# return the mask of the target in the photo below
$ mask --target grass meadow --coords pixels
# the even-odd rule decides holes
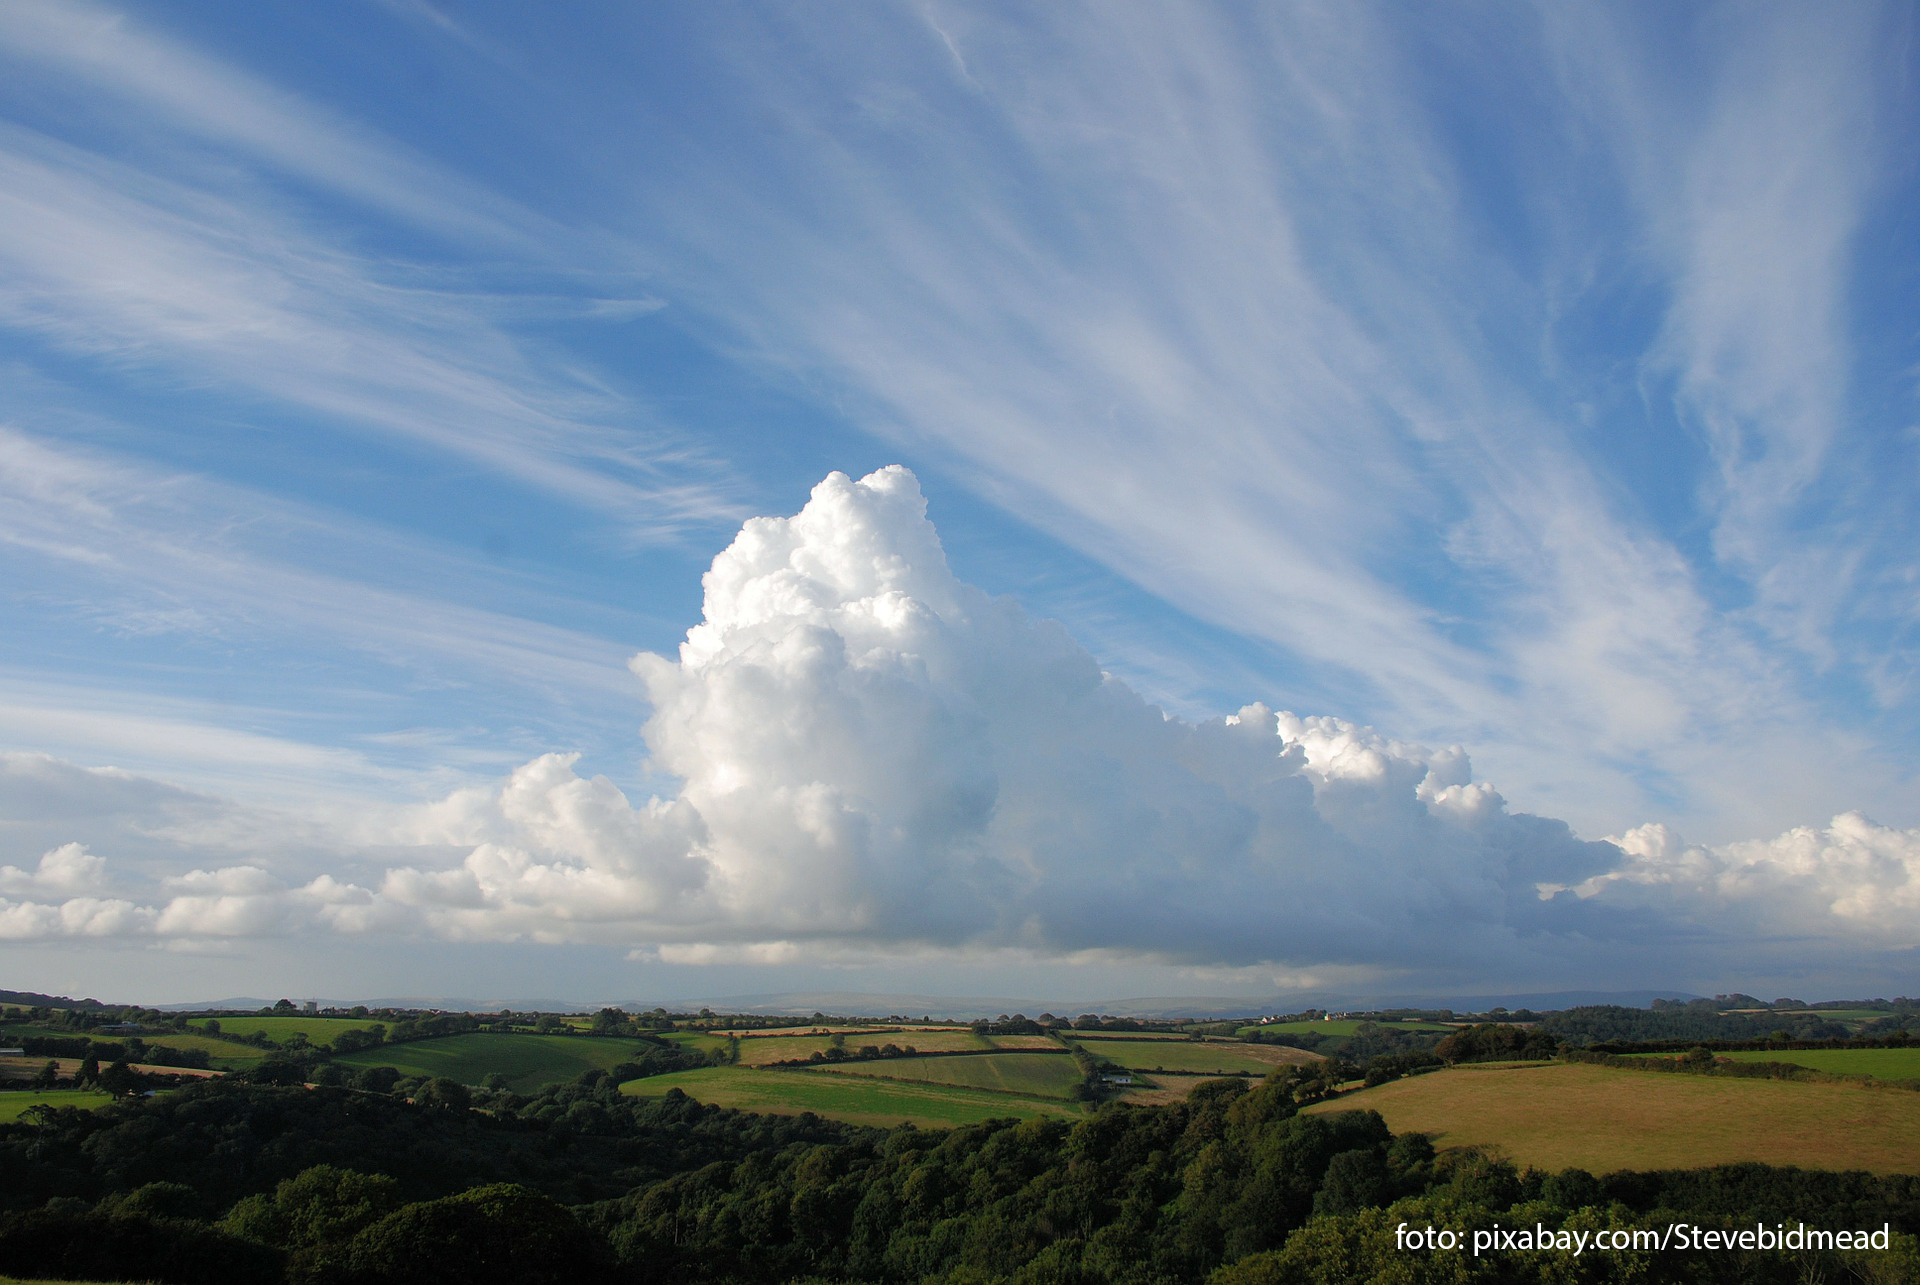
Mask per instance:
[[[911,1084],[811,1070],[756,1070],[745,1067],[718,1067],[660,1075],[626,1083],[620,1091],[630,1096],[659,1097],[677,1088],[704,1104],[772,1114],[798,1114],[806,1112],[858,1125],[891,1126],[909,1122],[921,1127],[953,1127],[997,1118],[1078,1115],[1080,1109],[1066,1102],[932,1084]],[[941,1061],[991,1060],[955,1058]]]
[[[1733,1010],[1742,1014],[1763,1019],[1772,1016],[1811,1016],[1852,1026],[1856,1026],[1890,1016],[1892,1009],[1852,1008],[1848,1009],[1788,1010]]]
[[[169,1033],[143,1037],[150,1047],[161,1046],[183,1050],[198,1049],[206,1052],[213,1068],[225,1070],[238,1070],[252,1067],[269,1056],[272,1051],[231,1042],[203,1035]]]
[[[728,1041],[725,1036],[695,1031],[660,1031],[652,1034],[684,1050],[704,1054],[727,1047]]]
[[[648,1047],[633,1041],[585,1036],[471,1033],[433,1038],[364,1050],[334,1060],[338,1064],[355,1070],[387,1065],[411,1076],[443,1077],[473,1086],[481,1083],[487,1075],[498,1073],[513,1092],[529,1092],[549,1084],[567,1081],[590,1069],[609,1070],[622,1062],[638,1060]]]
[[[1714,1053],[1715,1058],[1750,1063],[1778,1062],[1801,1066],[1833,1074],[1871,1076],[1879,1079],[1920,1080],[1920,1047],[1881,1049],[1736,1050]],[[1649,1054],[1636,1056],[1673,1058],[1680,1054]]]
[[[1228,1042],[1196,1042],[1184,1040],[1103,1040],[1086,1042],[1087,1051],[1131,1070],[1149,1071],[1156,1068],[1194,1074],[1228,1075],[1244,1072],[1263,1076],[1279,1066],[1319,1060],[1314,1054],[1281,1046],[1260,1046]]]
[[[1337,1020],[1308,1020],[1260,1025],[1256,1024],[1240,1027],[1238,1033],[1244,1035],[1251,1033],[1316,1034],[1332,1037],[1343,1037],[1355,1035],[1363,1024],[1405,1032],[1442,1033],[1460,1029],[1456,1026],[1424,1021],[1396,1021],[1369,1023],[1359,1019],[1341,1019]]]
[[[107,1094],[87,1089],[55,1089],[51,1090],[11,1090],[0,1092],[0,1123],[12,1123],[20,1120],[29,1109],[36,1105],[67,1107],[98,1108],[106,1105],[112,1100]]]
[[[163,1046],[181,1050],[200,1049],[208,1053],[211,1064],[217,1069],[228,1070],[244,1069],[256,1064],[268,1056],[270,1051],[189,1032],[165,1031],[139,1036],[148,1046]],[[96,1032],[25,1024],[8,1024],[0,1027],[0,1045],[8,1040],[36,1037],[70,1038],[86,1037],[109,1043],[125,1044],[131,1037],[103,1035]]]
[[[86,1031],[61,1027],[47,1026],[30,1023],[0,1023],[0,1040],[21,1039],[39,1037],[70,1038],[87,1035]]]
[[[208,1020],[216,1020],[223,1034],[246,1036],[261,1032],[274,1043],[283,1043],[296,1034],[303,1034],[312,1045],[329,1045],[335,1036],[346,1030],[369,1028],[377,1024],[391,1028],[394,1023],[377,1018],[364,1019],[299,1015],[224,1017],[213,1019],[190,1019],[189,1026],[204,1026]]]
[[[1810,1083],[1665,1074],[1577,1064],[1455,1068],[1404,1079],[1315,1105],[1309,1111],[1375,1110],[1394,1131],[1431,1133],[1437,1146],[1485,1145],[1496,1147],[1516,1163],[1553,1171],[1574,1166],[1598,1173],[1621,1169],[1687,1168],[1744,1162],[1882,1173],[1920,1173],[1920,1093],[1841,1083]]]
[[[1076,1062],[1063,1051],[1054,1053],[1022,1052],[918,1058],[900,1058],[838,1063],[823,1067],[823,1073],[942,1085],[1065,1100],[1082,1078]]]

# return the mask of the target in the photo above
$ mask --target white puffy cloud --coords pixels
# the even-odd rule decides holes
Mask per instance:
[[[13,902],[0,898],[0,940],[30,940],[59,937],[107,937],[145,934],[151,930],[154,911],[125,900],[77,897],[58,903]]]
[[[30,872],[14,866],[0,866],[0,892],[80,893],[99,889],[105,884],[106,866],[104,859],[92,854],[80,843],[70,842],[43,853],[35,871]]]
[[[18,902],[0,895],[0,940],[26,941],[65,938],[173,939],[246,938],[325,927],[348,932],[399,925],[391,909],[377,907],[370,892],[324,874],[301,886],[293,886],[256,864],[192,870],[152,879],[122,877],[80,843],[71,842],[48,851],[31,873],[14,866],[0,867],[0,893],[25,894]]]
[[[1619,855],[1554,823],[1510,814],[1457,748],[1428,753],[1333,719],[1305,719],[1255,706],[1199,726],[1169,718],[1108,674],[1062,630],[953,577],[912,474],[890,467],[859,481],[833,474],[795,517],[751,520],[705,576],[705,612],[674,658],[643,654],[632,662],[654,708],[643,732],[655,772],[681,782],[676,795],[635,806],[607,780],[577,776],[573,758],[552,754],[521,767],[498,791],[466,791],[420,814],[419,838],[474,845],[457,867],[390,871],[380,892],[445,933],[650,943],[671,962],[786,960],[804,944],[1128,951],[1196,963],[1458,961],[1523,952],[1557,911],[1534,892],[1539,881],[1575,882],[1609,870]]]
[[[542,754],[494,785],[464,789],[426,806],[353,818],[332,868],[318,872],[281,852],[216,864],[188,859],[134,889],[78,842],[47,850],[34,869],[0,868],[0,938],[122,935],[180,941],[328,933],[596,944],[669,965],[784,965],[914,957],[1157,960],[1206,976],[1384,977],[1416,971],[1432,983],[1673,984],[1674,974],[1780,969],[1796,955],[1920,946],[1920,832],[1888,830],[1849,814],[1826,828],[1715,848],[1687,846],[1657,824],[1591,843],[1559,821],[1512,812],[1457,746],[1432,751],[1344,721],[1249,706],[1201,724],[1170,718],[1101,668],[1062,628],[959,581],[950,570],[912,474],[890,467],[859,481],[831,475],[795,517],[751,520],[705,576],[705,613],[674,657],[640,654],[631,666],[653,706],[642,732],[654,775],[677,783],[665,796],[638,801],[567,753]],[[65,773],[35,759],[25,768],[130,799],[127,835],[164,831],[137,818],[186,804],[126,779]],[[236,829],[213,814],[186,834],[269,834],[260,817]]]
[[[1626,858],[1618,868],[1583,882],[1575,890],[1580,896],[1656,906],[1705,924],[1785,936],[1817,935],[1884,949],[1920,948],[1920,830],[1890,829],[1852,812],[1835,817],[1827,827],[1797,827],[1775,838],[1709,846],[1688,844],[1662,824],[1643,825],[1614,840]]]
[[[20,894],[18,902],[0,895],[0,940],[30,940],[59,937],[109,937],[149,933],[155,912],[126,899],[100,895],[109,889],[108,863],[78,842],[68,842],[45,852],[31,872],[14,865],[0,866],[0,894]]]

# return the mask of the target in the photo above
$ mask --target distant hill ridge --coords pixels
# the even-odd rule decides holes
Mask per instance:
[[[0,990],[0,1004],[28,1007],[40,1007],[78,1009],[93,1009],[105,1007],[100,1001],[90,998],[76,1000],[68,997],[48,995],[34,992],[19,992],[8,990]]]

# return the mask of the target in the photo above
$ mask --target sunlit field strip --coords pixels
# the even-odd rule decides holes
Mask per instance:
[[[1260,1033],[1279,1034],[1316,1034],[1332,1037],[1344,1037],[1356,1034],[1362,1025],[1371,1025],[1395,1031],[1421,1033],[1444,1033],[1460,1029],[1456,1026],[1439,1023],[1417,1021],[1368,1023],[1360,1019],[1341,1019],[1337,1020],[1308,1020],[1278,1023],[1245,1025],[1239,1029],[1238,1034]]]
[[[630,1096],[659,1097],[676,1088],[705,1104],[773,1114],[812,1113],[854,1124],[888,1126],[909,1122],[921,1127],[951,1127],[995,1118],[1076,1115],[1080,1110],[1073,1104],[932,1085],[916,1085],[810,1071],[759,1071],[742,1067],[719,1067],[656,1076],[627,1083],[620,1091]]]
[[[1088,1051],[1132,1070],[1150,1070],[1156,1067],[1178,1072],[1225,1074],[1240,1072],[1264,1075],[1279,1065],[1317,1060],[1313,1055],[1280,1046],[1257,1046],[1234,1043],[1200,1043],[1183,1040],[1169,1041],[1109,1041],[1087,1042]]]
[[[1787,1063],[1835,1074],[1871,1076],[1882,1079],[1920,1079],[1920,1048],[1894,1048],[1890,1049],[1749,1049],[1715,1052],[1714,1057],[1745,1063]],[[1677,1058],[1681,1053],[1632,1055],[1649,1058],[1660,1057]]]
[[[21,1120],[26,1112],[36,1105],[93,1109],[108,1105],[112,1100],[107,1094],[86,1089],[55,1089],[51,1090],[14,1090],[0,1091],[0,1123],[12,1123]]]
[[[375,1025],[382,1025],[391,1030],[395,1022],[377,1018],[366,1019],[298,1015],[240,1016],[209,1019],[189,1019],[189,1026],[204,1027],[208,1021],[217,1021],[222,1034],[245,1036],[261,1033],[276,1043],[283,1043],[296,1034],[302,1034],[314,1045],[329,1044],[339,1034],[348,1030],[367,1029]],[[162,1042],[163,1037],[149,1037]]]
[[[1011,1052],[966,1056],[885,1059],[838,1063],[822,1068],[826,1073],[881,1078],[1066,1099],[1083,1077],[1074,1059],[1061,1052],[1051,1054]]]

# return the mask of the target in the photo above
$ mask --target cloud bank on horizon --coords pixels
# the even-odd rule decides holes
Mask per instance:
[[[1109,673],[1061,627],[959,580],[950,569],[914,475],[895,465],[858,481],[832,474],[793,518],[752,518],[704,576],[705,610],[674,658],[642,652],[630,664],[653,709],[642,731],[655,770],[678,788],[639,803],[602,776],[580,776],[574,754],[541,754],[500,781],[319,837],[320,859],[279,858],[181,869],[190,852],[258,844],[240,809],[132,777],[15,754],[0,769],[0,800],[88,798],[150,847],[145,862],[64,841],[30,867],[0,867],[0,939],[201,941],[285,935],[593,943],[672,963],[805,961],[854,952],[1021,950],[1037,958],[1097,955],[1219,968],[1330,968],[1354,976],[1590,978],[1612,974],[1621,951],[1647,952],[1672,972],[1788,969],[1841,960],[1869,975],[1920,944],[1920,831],[1889,830],[1853,813],[1773,838],[1702,848],[1652,823],[1608,841],[1584,841],[1562,822],[1513,812],[1457,747],[1429,751],[1345,722],[1249,705],[1228,718],[1195,723],[1167,716]],[[328,842],[387,857],[367,878],[343,877]]]

